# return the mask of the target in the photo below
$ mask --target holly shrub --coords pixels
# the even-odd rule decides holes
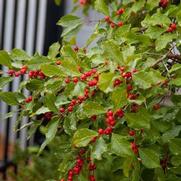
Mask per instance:
[[[178,91],[181,86],[181,5],[178,1],[160,0],[79,0],[76,5],[86,13],[91,7],[105,16],[96,23],[94,32],[88,39],[84,47],[76,47],[76,35],[84,23],[84,18],[76,16],[72,13],[61,18],[56,24],[64,27],[61,43],[56,42],[50,47],[48,55],[44,56],[37,53],[31,57],[21,50],[15,49],[8,53],[4,51],[0,51],[0,64],[9,68],[0,79],[1,88],[7,83],[20,76],[28,73],[28,78],[20,84],[19,89],[15,92],[0,92],[0,98],[8,104],[14,106],[19,106],[20,120],[25,116],[29,117],[31,121],[23,127],[30,127],[31,133],[42,125],[46,125],[44,130],[46,138],[39,151],[39,155],[55,137],[60,138],[60,156],[58,160],[58,177],[60,181],[71,181],[75,180],[84,181],[142,181],[165,181],[174,181],[181,180],[181,96]],[[24,88],[31,92],[31,96],[27,97],[23,93]]]

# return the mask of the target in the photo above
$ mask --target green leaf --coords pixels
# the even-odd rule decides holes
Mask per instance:
[[[26,88],[31,91],[39,90],[39,91],[43,88],[43,84],[42,80],[33,79],[31,80],[26,84]]]
[[[90,102],[85,102],[87,103],[83,104],[82,109],[81,113],[82,111],[87,117],[91,117],[93,115],[97,115],[102,114],[106,112],[106,109],[98,103],[97,102],[89,101]]]
[[[169,143],[169,148],[172,153],[172,154],[176,155],[180,155],[181,153],[181,138],[174,138],[176,139],[172,139]]]
[[[58,6],[60,6],[62,1],[63,0],[54,0],[55,4]]]
[[[133,12],[136,12],[140,10],[144,7],[145,3],[145,1],[144,0],[140,0],[135,2],[134,3],[131,9]]]
[[[126,105],[128,101],[127,100],[127,92],[125,87],[123,86],[118,88],[117,88],[113,91],[111,95],[111,99],[113,102],[115,106],[115,109],[122,107]]]
[[[11,77],[0,77],[0,90],[7,84],[13,80],[13,78]]]
[[[133,79],[136,85],[137,85],[141,88],[143,89],[147,89],[151,87],[153,86],[151,85],[155,85],[164,81],[165,79],[162,75],[161,77],[161,73],[159,71],[155,70],[151,69],[153,70],[147,71],[141,71],[135,74],[134,73]]]
[[[76,34],[80,29],[82,25],[82,22],[80,18],[76,16],[71,15],[67,15],[63,17],[58,21],[57,25],[63,26],[64,28],[63,32],[61,36],[64,37],[62,36],[67,36],[67,37],[72,35],[72,36]]]
[[[157,39],[155,43],[156,47],[156,51],[160,51],[166,47],[168,43],[172,42],[176,37],[177,39],[177,35],[175,34],[167,34],[169,33],[162,35],[158,38],[160,39]]]
[[[158,1],[156,0],[147,0],[146,5],[146,7],[150,10],[151,10],[157,7],[158,5]]]
[[[41,68],[42,72],[47,76],[51,76],[49,77],[56,76],[63,76],[64,74],[62,70],[57,66],[56,65],[52,65],[44,64],[45,65],[41,65]]]
[[[175,78],[177,79],[172,79],[169,84],[172,85],[174,85],[180,87],[181,85],[181,78]]]
[[[113,79],[115,75],[113,74],[115,73],[107,72],[109,73],[104,73],[100,74],[99,79],[98,86],[100,90],[106,93],[110,92],[111,90],[112,92],[113,83]]]
[[[147,34],[145,35],[147,35],[152,39],[158,39],[161,35],[161,34],[165,32],[165,28],[163,28],[156,26],[152,26],[148,27],[148,28],[145,33]]]
[[[10,55],[13,60],[16,61],[23,61],[31,59],[30,58],[30,56],[23,50],[15,48],[15,49],[12,50],[11,55]]]
[[[84,95],[84,90],[86,86],[84,83],[80,82],[78,82],[75,86],[73,92],[72,91],[72,96],[75,96]]]
[[[102,46],[102,48],[104,51],[105,56],[113,61],[116,61],[114,62],[121,64],[119,65],[124,65],[123,58],[123,56],[120,50],[120,48],[118,44],[112,40],[107,40],[109,41],[104,42]]]
[[[77,128],[77,119],[74,114],[69,115],[71,116],[65,118],[64,121],[63,126],[65,133],[69,134],[67,135],[72,135],[73,131],[75,131]]]
[[[11,106],[15,105],[18,105],[18,98],[17,100],[18,93],[10,92],[0,92],[0,100],[1,100],[5,102],[9,105],[13,105]]]
[[[57,41],[56,43],[54,43],[50,46],[48,54],[48,57],[53,58],[55,58],[59,53],[60,45]]]
[[[170,70],[169,69],[169,73],[171,73],[181,69],[181,64],[174,64]]]
[[[106,4],[105,0],[96,0],[95,3],[95,8],[97,11],[102,13],[106,15],[109,15],[109,8],[107,7],[110,7]]]
[[[94,137],[98,136],[98,133],[97,132],[86,128],[82,128],[82,129],[77,130],[74,135],[73,138],[72,142],[73,146],[78,147],[86,147]]]
[[[129,177],[129,173],[130,173],[132,167],[133,157],[129,157],[125,158],[123,165],[123,172],[126,177]]]
[[[41,146],[38,154],[40,154],[44,149],[54,138],[57,132],[59,120],[59,118],[55,118],[51,120],[47,126],[47,130],[46,135],[45,133],[46,138],[42,145]]]
[[[128,126],[132,128],[139,128],[137,129],[143,128],[150,129],[150,125],[151,117],[147,110],[146,109],[141,109],[139,112],[135,113],[127,113],[125,114],[125,118],[128,123]]]
[[[167,131],[162,135],[162,139],[164,143],[166,143],[170,140],[171,140],[179,135],[181,130],[181,125],[177,125],[177,126],[172,128],[172,129]]]
[[[6,51],[2,50],[0,50],[0,65],[2,65],[6,66],[10,68],[12,67],[11,63],[11,59],[9,55]]]
[[[111,152],[117,155],[118,156],[125,157],[129,156],[133,156],[133,153],[131,149],[130,143],[126,140],[126,138],[120,135],[116,134],[112,134],[111,143]]]
[[[47,112],[51,112],[49,111],[51,110],[46,107],[42,106],[42,107],[38,109],[35,113],[37,115],[43,114]]]
[[[107,150],[107,146],[103,138],[101,136],[96,142],[94,146],[92,151],[91,158],[99,160],[103,159],[102,158],[103,152],[104,154]]]
[[[56,96],[53,94],[47,94],[45,97],[45,102],[44,102],[46,106],[47,107],[52,111],[57,113],[58,112],[58,108],[55,106]]]
[[[159,154],[155,151],[151,149],[145,148],[140,148],[139,150],[139,154],[141,159],[144,166],[150,169],[154,168],[158,168],[160,167],[160,163]]]

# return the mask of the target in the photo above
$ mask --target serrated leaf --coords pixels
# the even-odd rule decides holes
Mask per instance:
[[[136,128],[140,129],[143,128],[150,129],[150,125],[151,117],[147,110],[145,109],[141,109],[139,112],[135,113],[127,113],[125,114],[125,118],[128,123],[128,126],[132,128]]]
[[[82,129],[77,130],[74,135],[73,138],[72,142],[73,146],[78,147],[86,147],[95,136],[98,136],[98,133],[97,132],[86,128],[82,128]]]
[[[56,96],[53,94],[48,94],[45,96],[45,100],[44,103],[46,107],[47,107],[52,111],[57,113],[58,112],[58,108],[55,106]]]
[[[11,63],[11,59],[9,55],[6,51],[2,50],[0,50],[0,65],[2,65],[6,66],[10,68],[12,67]]]
[[[48,57],[53,58],[55,58],[59,53],[60,45],[57,41],[56,43],[54,43],[50,46],[48,54]]]
[[[18,94],[19,93],[11,92],[0,92],[0,100],[1,100],[5,102],[9,105],[13,105],[11,106],[16,105],[20,104],[18,102],[18,96],[17,98]]]
[[[100,90],[106,93],[110,92],[111,90],[112,92],[113,83],[113,79],[115,75],[113,74],[115,73],[107,72],[109,73],[104,73],[100,74],[99,79],[98,86]]]
[[[109,40],[105,42],[104,42],[102,46],[102,48],[104,51],[104,55],[108,58],[114,62],[121,64],[119,65],[124,65],[123,58],[123,56],[120,50],[120,49],[119,45],[114,42],[115,41]]]
[[[180,87],[181,85],[181,78],[175,78],[177,79],[172,79],[169,84],[174,85]]]
[[[176,34],[166,34],[162,35],[158,38],[160,39],[157,39],[155,43],[156,47],[156,51],[160,51],[166,47],[168,43],[172,42],[177,36]]]
[[[64,74],[62,70],[57,66],[53,65],[46,64],[42,65],[41,66],[41,71],[47,76],[51,76],[49,77],[56,76],[63,76]]]
[[[13,78],[11,77],[0,77],[0,90],[7,84],[13,80]]]
[[[123,86],[118,88],[117,88],[113,91],[111,95],[111,99],[113,102],[115,106],[115,109],[118,108],[122,107],[126,105],[128,101],[127,98],[127,92],[125,87]]]
[[[107,146],[106,143],[102,137],[100,137],[96,142],[93,148],[91,156],[93,159],[101,160],[102,158],[103,152],[104,154],[107,150]]]
[[[40,154],[44,149],[54,138],[57,132],[59,120],[58,118],[55,118],[51,120],[47,126],[47,130],[46,135],[45,133],[46,138],[42,145],[41,146],[38,154]]]
[[[161,76],[160,72],[155,70],[150,70],[149,72],[147,71],[141,71],[135,74],[134,73],[133,79],[136,85],[137,85],[141,88],[143,89],[147,89],[151,87],[153,85],[155,85],[159,83],[164,81],[166,79],[162,76]]]
[[[13,60],[16,61],[22,61],[29,60],[31,57],[23,50],[15,48],[16,49],[13,49],[10,55]]]
[[[176,139],[172,139],[169,143],[169,148],[172,153],[172,154],[176,155],[180,155],[181,153],[181,138],[174,138]]]
[[[82,111],[87,117],[91,117],[93,115],[97,115],[102,114],[106,112],[106,109],[98,103],[97,102],[89,101],[90,102],[85,102],[87,103],[83,104],[82,109],[81,113]]]
[[[110,7],[106,4],[105,0],[96,0],[95,3],[95,8],[97,11],[102,13],[106,15],[109,15],[109,8],[107,7]]]
[[[145,148],[140,148],[139,150],[139,154],[141,159],[144,166],[151,169],[154,168],[158,168],[160,167],[160,163],[159,154],[155,151],[151,149]]]
[[[126,138],[120,135],[116,134],[112,134],[111,143],[111,152],[117,155],[118,156],[125,157],[129,156],[133,156],[133,153],[131,149],[130,143],[126,140]]]
[[[51,110],[46,107],[42,106],[42,107],[38,109],[35,113],[37,115],[43,114],[47,112],[51,112],[49,111]]]

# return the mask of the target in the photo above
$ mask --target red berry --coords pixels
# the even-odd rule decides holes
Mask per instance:
[[[113,116],[114,112],[113,114],[113,111],[109,110],[109,112],[108,110],[106,114],[109,118],[109,116]]]
[[[87,76],[84,74],[82,74],[80,78],[83,82],[84,81],[87,79]]]
[[[154,105],[153,106],[154,111],[155,110],[159,110],[161,108],[160,104],[156,104]]]
[[[62,107],[58,110],[62,113],[66,112],[65,111],[65,108]]]
[[[73,106],[69,106],[68,108],[68,112],[72,112],[73,110]]]
[[[104,131],[101,127],[98,131],[99,134],[102,135],[104,134]]]
[[[79,0],[79,4],[84,6],[85,5],[88,3],[88,0]]]
[[[15,77],[18,77],[22,74],[20,73],[22,72],[18,71],[14,73]]]
[[[130,130],[129,133],[130,136],[135,136],[135,131],[134,130]]]
[[[117,15],[121,15],[126,11],[124,10],[126,9],[123,8],[119,9],[116,13]]]
[[[21,75],[24,75],[25,74],[27,70],[25,69],[21,69],[20,71]]]
[[[92,74],[92,72],[90,71],[86,72],[85,73],[86,77],[90,77]]]
[[[77,102],[77,100],[73,99],[72,100],[70,104],[71,106],[75,106]]]
[[[97,117],[98,116],[94,115],[92,117],[91,115],[91,120],[94,121],[96,121]]]
[[[92,87],[97,85],[97,80],[95,79],[90,81],[89,80],[88,85],[90,87]]]
[[[61,61],[59,60],[57,60],[56,63],[57,65],[61,65]]]
[[[129,91],[133,90],[133,88],[131,84],[128,84],[127,87],[127,92],[131,92]]]
[[[109,23],[111,20],[109,16],[106,16],[105,19],[105,21]]]
[[[91,71],[94,75],[97,71],[96,69],[92,69]]]
[[[160,0],[159,5],[160,7],[165,8],[168,6],[169,0]]]
[[[110,25],[110,27],[114,29],[116,25],[115,24],[113,21]]]
[[[32,96],[29,96],[29,97],[25,99],[26,104],[27,103],[30,103],[32,100],[33,99]]]
[[[28,75],[29,75],[29,78],[33,78],[34,76],[34,71],[30,71]]]
[[[117,25],[119,26],[117,27],[121,27],[125,24],[121,21],[120,22],[119,21]]]
[[[96,181],[95,176],[94,175],[90,175],[89,177],[89,181]]]
[[[116,112],[116,116],[119,116],[117,117],[122,118],[124,115],[124,111],[122,109],[118,109]]]
[[[74,49],[75,52],[78,52],[79,51],[79,47],[77,46],[75,46]]]
[[[104,132],[107,136],[108,135],[112,134],[113,129],[111,128],[113,127],[107,127]]]
[[[132,151],[136,154],[138,154],[138,147],[135,142],[131,142],[131,147]]]
[[[68,76],[65,80],[65,83],[69,84],[71,80],[70,79]]]
[[[89,170],[92,171],[96,169],[96,165],[95,164],[90,162],[89,165]]]
[[[114,87],[119,86],[122,82],[123,81],[119,79],[115,79],[113,85]]]
[[[173,22],[170,26],[173,31],[175,31],[177,29],[177,25],[174,23]]]
[[[13,76],[15,74],[15,70],[8,70],[8,74],[11,76]]]
[[[73,81],[75,84],[78,83],[79,80],[78,77],[74,77],[73,80]]]

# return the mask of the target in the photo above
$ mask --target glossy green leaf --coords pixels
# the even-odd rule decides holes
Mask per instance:
[[[107,145],[103,138],[101,136],[96,142],[93,148],[91,156],[93,159],[101,160],[102,159],[102,155],[107,151]]]
[[[127,113],[125,114],[125,118],[128,123],[128,126],[132,128],[139,128],[139,129],[143,128],[150,129],[150,125],[151,117],[147,110],[145,109],[140,109],[142,110],[138,110],[140,111],[136,113]]]
[[[6,51],[2,50],[0,50],[0,65],[2,65],[6,66],[10,68],[12,67],[11,63],[11,59],[9,55]]]
[[[54,43],[50,46],[48,54],[48,57],[53,58],[55,58],[59,53],[60,45],[57,41],[56,43]]]
[[[133,152],[132,152],[130,144],[126,139],[126,138],[120,135],[116,134],[112,134],[111,143],[111,152],[117,155],[118,156],[122,157],[133,156]]]
[[[151,169],[154,168],[159,168],[160,166],[160,161],[159,154],[155,151],[151,149],[145,148],[140,148],[139,150],[139,154],[142,161],[142,164],[146,167]]]
[[[109,15],[109,7],[107,5],[105,0],[96,0],[95,3],[95,8],[97,11],[102,13],[106,15]]]
[[[0,92],[0,100],[4,101],[5,102],[9,105],[13,105],[11,106],[16,105],[20,104],[18,102],[18,97],[17,99],[18,93],[10,92]]]
[[[53,94],[47,94],[45,97],[45,101],[44,102],[46,107],[48,107],[51,111],[56,112],[58,112],[58,108],[55,106],[56,96]]]
[[[14,79],[11,77],[0,77],[0,90],[6,85]]]
[[[56,76],[63,76],[64,74],[62,70],[58,67],[54,65],[51,65],[45,64],[41,66],[41,69],[43,73],[47,76],[51,76],[49,77]]]
[[[97,132],[86,128],[82,128],[82,129],[77,130],[74,135],[73,138],[72,142],[73,146],[78,147],[86,147],[95,136],[98,136],[98,133]]]
[[[113,74],[115,73],[107,72],[109,73],[104,73],[100,74],[99,79],[98,86],[100,90],[106,93],[110,92],[111,90],[112,92],[113,83],[113,79],[115,75]]]

